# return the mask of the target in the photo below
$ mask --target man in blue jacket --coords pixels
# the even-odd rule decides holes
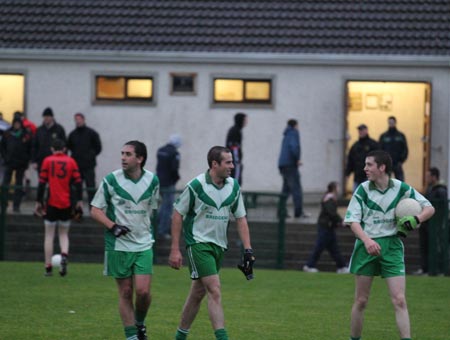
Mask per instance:
[[[301,159],[301,150],[298,123],[295,119],[288,120],[286,130],[285,128],[278,164],[279,169],[283,179],[283,184],[282,193],[288,196],[292,194],[295,209],[294,210],[294,215],[296,218],[303,217],[307,217],[310,215],[303,211],[303,197],[299,167],[302,164]]]

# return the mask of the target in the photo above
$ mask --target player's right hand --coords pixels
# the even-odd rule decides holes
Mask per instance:
[[[170,253],[168,262],[169,262],[170,267],[177,270],[181,268],[182,264],[182,257],[181,253],[179,249],[172,249]]]
[[[111,229],[111,230],[115,237],[119,237],[126,234],[131,231],[128,227],[116,224],[115,223]]]
[[[370,255],[375,256],[379,256],[381,253],[381,246],[376,242],[372,239],[370,239],[365,242],[364,243],[366,250]]]

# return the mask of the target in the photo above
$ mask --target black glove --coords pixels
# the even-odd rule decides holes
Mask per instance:
[[[111,229],[111,230],[115,237],[119,237],[126,234],[131,231],[128,227],[116,224],[114,224],[114,225]]]
[[[253,250],[251,249],[245,249],[243,256],[242,263],[237,265],[238,269],[242,271],[245,276],[247,280],[249,280],[253,279],[253,265],[255,261],[255,257],[253,254]]]

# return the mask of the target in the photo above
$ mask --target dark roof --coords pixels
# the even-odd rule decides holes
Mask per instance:
[[[167,52],[235,52],[353,54],[410,55],[450,56],[450,0],[369,0],[365,1],[349,0],[323,1],[319,0],[303,1],[276,0],[272,1],[242,0],[227,0],[223,1],[207,0],[184,1],[158,0],[0,0],[0,49],[20,49]]]

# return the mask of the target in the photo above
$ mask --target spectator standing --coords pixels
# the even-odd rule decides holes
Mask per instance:
[[[447,186],[444,183],[440,182],[440,172],[438,168],[432,167],[427,172],[426,177],[427,187],[425,196],[431,203],[434,207],[436,211],[435,215],[428,221],[422,223],[419,229],[419,241],[421,260],[421,268],[414,272],[415,275],[421,275],[428,274],[429,268],[429,246],[430,242],[429,237],[429,229],[432,224],[436,224],[436,226],[441,226],[446,223],[446,216],[448,200]]]
[[[44,158],[52,154],[51,149],[52,142],[56,139],[62,140],[66,144],[66,136],[64,128],[54,120],[53,110],[49,107],[44,110],[42,115],[43,119],[43,123],[37,130],[33,140],[32,149],[32,164],[35,169],[39,172]]]
[[[158,236],[166,239],[170,239],[170,233],[171,219],[175,194],[175,186],[180,177],[179,172],[180,160],[180,156],[178,149],[181,145],[181,139],[179,135],[174,134],[169,137],[169,143],[158,149],[157,154],[157,165],[156,172],[160,182],[160,192],[162,199],[159,214]]]
[[[68,139],[68,149],[78,165],[82,179],[85,183],[87,191],[89,203],[91,202],[95,194],[96,188],[95,172],[96,162],[96,157],[102,152],[102,146],[99,134],[93,129],[86,125],[85,117],[83,113],[75,113],[74,118],[75,124],[76,126],[74,130],[70,132]]]
[[[11,126],[8,122],[3,119],[3,114],[4,113],[0,112],[0,142],[1,142],[4,132],[10,128],[11,128]],[[4,160],[1,156],[1,152],[0,155],[0,181],[3,181],[4,169]]]
[[[367,155],[370,151],[376,150],[380,148],[378,142],[369,137],[368,128],[366,124],[362,124],[357,127],[359,136],[359,140],[355,142],[350,149],[347,160],[347,163],[345,171],[345,175],[347,179],[353,171],[354,176],[353,191],[356,190],[357,186],[361,183],[367,180],[366,174],[364,170],[365,163],[365,159]]]
[[[34,137],[37,131],[37,129],[36,125],[24,116],[23,112],[17,111],[14,114],[14,118],[18,117],[21,118],[24,128],[26,128],[31,134]]]
[[[27,119],[23,113],[24,112],[17,111],[13,114],[15,119],[17,117],[21,119],[23,124],[24,128],[28,130],[33,138],[35,137],[37,129],[36,125],[31,121]],[[27,168],[24,175],[25,181],[25,186],[24,188],[25,194],[30,192],[30,187],[31,183],[30,176],[30,172],[28,168]]]
[[[294,215],[296,218],[303,217],[307,217],[311,216],[303,211],[303,196],[300,173],[299,168],[302,164],[301,159],[301,150],[299,129],[297,120],[291,119],[287,121],[287,126],[284,131],[280,154],[279,156],[278,167],[283,179],[282,193],[288,197],[291,193],[294,204]]]
[[[82,191],[80,174],[76,163],[72,158],[66,155],[66,151],[65,142],[58,139],[52,140],[51,150],[53,155],[47,157],[43,160],[40,173],[35,212],[38,215],[44,215],[45,235],[44,249],[45,253],[45,276],[52,276],[52,265],[51,260],[53,253],[53,245],[56,226],[58,229],[59,241],[61,252],[61,264],[59,274],[64,277],[67,273],[69,249],[69,233],[71,214],[71,184],[74,184],[76,188],[76,207],[81,209],[82,205]],[[49,193],[46,205],[44,205],[44,195],[47,184]]]
[[[1,153],[4,160],[5,170],[3,181],[3,186],[10,186],[13,173],[15,174],[15,186],[13,200],[13,212],[20,212],[20,205],[24,194],[23,183],[24,174],[29,165],[31,157],[31,149],[32,135],[28,130],[24,128],[23,123],[20,117],[14,118],[12,127],[5,132],[1,141]]]
[[[404,177],[403,164],[406,160],[408,156],[408,148],[407,141],[405,136],[402,132],[398,131],[396,126],[397,122],[396,118],[393,116],[388,117],[388,130],[380,136],[380,140],[379,141],[381,149],[389,153],[392,159],[393,165],[393,171],[396,179],[404,182]]]
[[[239,184],[242,185],[242,177],[243,167],[242,160],[243,156],[242,147],[242,142],[243,138],[242,133],[242,129],[247,125],[248,121],[247,115],[244,113],[236,113],[234,117],[234,124],[229,130],[227,134],[226,141],[226,145],[232,152],[234,168],[232,170],[231,177],[237,179]]]
[[[91,203],[91,216],[105,227],[105,274],[114,277],[117,283],[119,299],[119,311],[124,329],[125,335],[128,340],[147,340],[147,330],[144,322],[151,303],[151,284],[153,269],[153,227],[152,218],[156,210],[159,196],[159,181],[156,175],[144,168],[147,158],[147,150],[145,144],[138,141],[129,141],[122,147],[121,154],[122,168],[114,171],[104,178]]]
[[[351,259],[350,272],[355,274],[355,292],[351,315],[351,340],[360,340],[362,334],[364,314],[369,299],[370,291],[374,277],[381,275],[386,281],[394,309],[398,329],[402,340],[411,340],[409,314],[405,294],[406,281],[405,277],[404,246],[398,235],[399,232],[406,234],[410,230],[417,228],[418,224],[427,220],[434,214],[434,210],[429,201],[413,188],[397,179],[391,179],[392,161],[388,153],[381,150],[377,150],[369,153],[366,158],[365,169],[368,180],[360,185],[351,198],[344,220],[344,224],[349,224],[357,239],[354,248]],[[397,221],[395,217],[395,207],[401,198],[413,198],[419,202],[422,207],[421,213],[416,216],[406,216]]]
[[[348,273],[348,269],[339,249],[335,229],[343,226],[342,222],[343,220],[337,211],[338,206],[337,203],[338,194],[339,190],[337,182],[330,182],[327,187],[327,191],[323,197],[321,203],[321,208],[317,223],[318,227],[318,235],[315,247],[307,262],[303,267],[303,271],[314,273],[318,272],[316,265],[323,250],[327,249],[336,264],[338,274],[343,274]]]
[[[247,277],[251,278],[254,259],[251,247],[249,230],[246,218],[246,213],[240,189],[236,179],[230,178],[233,161],[231,151],[227,148],[216,146],[210,149],[207,157],[209,169],[189,182],[183,192],[175,203],[172,224],[172,242],[169,263],[172,268],[180,269],[182,262],[182,257],[180,249],[180,236],[182,229],[189,258],[189,269],[192,282],[189,294],[184,305],[180,322],[175,336],[175,340],[183,340],[187,338],[189,330],[199,310],[203,298],[207,295],[208,303],[208,314],[217,340],[228,340],[228,335],[225,329],[224,316],[221,300],[221,294],[219,273],[224,253],[227,248],[227,232],[230,214],[233,214],[236,219],[238,233],[244,248],[244,261],[241,269]]]

